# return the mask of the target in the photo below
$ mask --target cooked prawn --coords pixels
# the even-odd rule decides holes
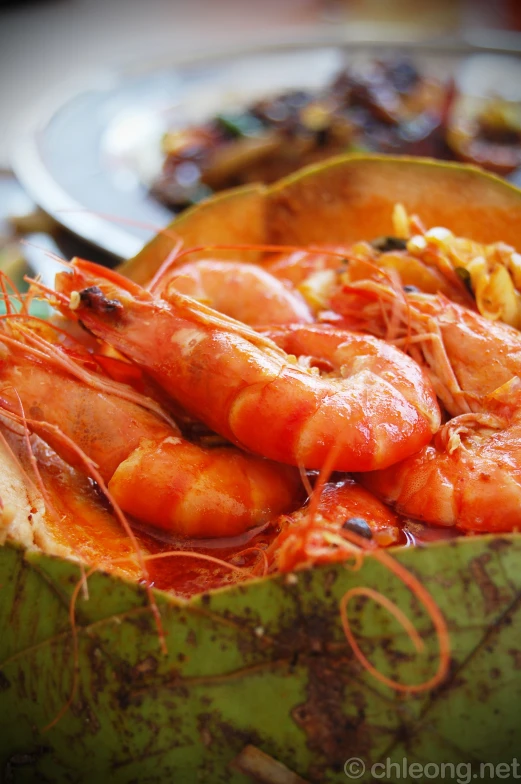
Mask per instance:
[[[89,330],[135,361],[181,405],[229,441],[265,457],[308,468],[319,468],[338,441],[343,441],[333,468],[340,470],[370,470],[391,464],[420,449],[439,427],[440,414],[431,385],[417,365],[398,350],[378,340],[332,331],[312,332],[337,372],[322,377],[316,368],[307,369],[265,337],[179,293],[169,302],[155,298],[136,284],[91,263],[75,260],[70,272],[57,275],[57,300],[61,309],[75,314]]]
[[[490,396],[481,413],[462,414],[452,419],[439,430],[431,444],[424,447],[416,454],[385,470],[365,475],[363,484],[403,514],[440,526],[456,526],[464,530],[475,532],[507,532],[521,529],[521,382],[517,377]]]
[[[56,427],[76,444],[97,466],[113,497],[123,510],[152,526],[193,537],[232,536],[293,508],[299,501],[300,479],[297,470],[240,452],[232,447],[208,448],[190,443],[183,438],[176,426],[154,401],[136,393],[128,386],[106,378],[83,367],[55,344],[50,344],[29,327],[4,320],[0,334],[0,383],[1,405],[5,410],[18,413],[21,405],[32,422],[32,430],[42,437],[61,457],[75,467],[81,467],[63,439],[53,436]]]
[[[403,295],[382,284],[368,281],[350,288],[351,307],[349,323],[378,335],[388,334],[391,325],[394,339],[425,367],[446,410],[452,417],[439,431],[430,445],[425,446],[416,454],[387,469],[364,477],[364,484],[403,514],[438,525],[454,526],[473,531],[509,531],[521,527],[521,381],[521,333],[501,322],[494,322],[441,296],[414,293]]]
[[[336,305],[343,318],[343,322],[352,328],[383,338],[391,339],[410,353],[415,360],[426,368],[437,394],[450,415],[482,411],[482,399],[515,376],[521,376],[521,332],[501,322],[491,322],[478,313],[455,303],[440,295],[398,292],[386,284],[372,281],[361,281],[347,288],[342,304],[337,300]]]
[[[343,531],[349,531],[371,541],[380,547],[386,547],[399,543],[401,536],[401,524],[397,515],[386,505],[350,477],[344,477],[338,480],[326,483],[319,491],[320,497],[315,509],[309,503],[295,512],[281,517],[277,522],[280,532],[267,551],[268,559],[276,571],[287,571],[323,562],[330,563],[335,559],[334,544]],[[345,552],[339,550],[337,554],[339,560],[345,560]],[[312,546],[318,542],[322,543],[317,547]]]
[[[263,267],[276,277],[286,281],[297,287],[312,275],[336,270],[342,267],[343,258],[338,254],[347,252],[340,248],[334,248],[340,252],[335,254],[327,253],[311,252],[304,249],[287,253],[271,254],[263,261]]]
[[[303,251],[281,256],[273,260],[268,259],[263,265],[274,275],[296,287],[314,312],[333,309],[344,287],[361,280],[381,277],[380,270],[388,280],[396,278],[405,289],[412,287],[426,293],[442,293],[453,301],[469,306],[473,306],[473,300],[465,285],[455,272],[453,266],[437,246],[426,246],[420,255],[408,250],[406,241],[395,238],[382,238],[391,245],[391,250],[379,250],[378,240],[373,244],[361,241],[343,249],[344,259],[333,255],[312,253]]]
[[[164,299],[169,300],[169,291],[173,289],[208,305],[218,311],[249,325],[268,324],[311,323],[314,319],[302,295],[262,268],[256,265],[238,262],[214,260],[200,260],[177,267],[168,275],[166,280],[159,280],[155,287]]]

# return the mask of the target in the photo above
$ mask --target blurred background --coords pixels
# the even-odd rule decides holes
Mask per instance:
[[[37,162],[34,178],[28,161],[31,155],[20,151],[20,138],[30,135],[34,149],[48,121],[50,107],[87,90],[104,78],[114,80],[146,65],[153,71],[159,65],[236,46],[247,49],[261,42],[274,43],[287,41],[360,42],[416,42],[419,47],[475,46],[516,57],[521,42],[521,4],[515,0],[281,0],[189,0],[39,0],[11,2],[0,2],[0,99],[2,110],[0,129],[0,212],[3,248],[18,259],[21,251],[16,242],[20,233],[38,234],[41,245],[51,234],[66,254],[82,250],[81,238],[64,235],[58,225],[36,210],[35,200],[46,204],[45,189],[50,193],[56,182],[40,172],[42,161]],[[68,163],[61,161],[63,167],[82,155],[82,128],[72,138],[65,135],[53,144],[64,149],[74,143]],[[90,256],[105,259],[104,252],[89,246]],[[88,187],[88,182],[77,182],[79,188]],[[11,170],[17,157],[15,165],[19,180]],[[26,248],[21,255],[32,255]]]
[[[79,88],[99,69],[117,67],[162,55],[186,55],[237,43],[318,34],[343,34],[351,39],[414,40],[454,38],[493,45],[498,38],[497,32],[521,30],[521,4],[516,0],[261,0],[94,0],[14,0],[0,3],[0,97],[2,109],[0,132],[0,163],[5,166],[9,160],[9,142],[25,109],[51,88],[75,81]]]

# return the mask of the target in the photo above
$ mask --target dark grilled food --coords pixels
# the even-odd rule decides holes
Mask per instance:
[[[155,195],[174,208],[181,208],[199,200],[214,191],[254,181],[271,182],[303,166],[346,151],[363,150],[417,154],[446,157],[442,126],[447,90],[441,82],[421,74],[409,59],[374,61],[363,70],[347,67],[319,92],[294,90],[258,101],[240,112],[219,114],[203,124],[169,132],[163,138],[164,162],[162,171],[152,188]]]

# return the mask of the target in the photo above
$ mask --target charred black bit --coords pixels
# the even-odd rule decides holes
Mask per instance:
[[[455,267],[454,270],[457,275],[464,284],[471,295],[474,296],[474,293],[472,287],[471,277],[469,272],[466,268],[462,267]]]
[[[519,119],[516,112],[512,112],[508,101],[503,100],[497,97],[492,97],[486,104],[484,108],[477,118],[477,138],[493,145],[504,146],[512,146],[517,147],[521,142],[521,127],[519,123]]]
[[[106,297],[98,286],[94,286],[83,289],[79,292],[81,304],[91,309],[94,313],[102,315],[111,314],[122,313],[124,309],[122,304],[118,299],[111,300]]]
[[[85,325],[85,324],[80,318],[77,323],[83,330],[90,334],[93,334],[89,327]]]
[[[297,89],[266,97],[240,109],[221,112],[200,125],[166,133],[163,145],[165,158],[162,170],[151,191],[176,210],[198,201],[212,191],[258,181],[271,183],[303,166],[349,150],[372,150],[384,152],[403,152],[434,157],[452,157],[443,140],[441,121],[445,103],[445,86],[419,72],[407,57],[371,61],[364,65],[348,64],[320,89],[307,90]],[[221,157],[229,163],[221,167],[216,165]]]
[[[324,147],[328,144],[330,135],[330,128],[321,128],[315,132],[315,140],[318,147]]]
[[[373,248],[381,252],[386,252],[396,250],[405,250],[407,246],[407,240],[398,237],[390,236],[383,236],[375,239],[370,243]]]
[[[403,291],[406,293],[419,293],[420,289],[416,286],[411,284],[408,284],[403,286]]]
[[[106,509],[109,510],[113,508],[105,493],[97,482],[93,479],[89,477],[88,479],[88,483],[93,492],[97,499],[98,503]]]
[[[353,517],[348,519],[343,523],[342,528],[346,530],[350,531],[366,539],[372,539],[373,534],[371,529],[369,525],[365,519],[360,517]]]
[[[34,773],[34,768],[40,759],[51,751],[50,747],[41,746],[37,746],[34,750],[25,752],[21,751],[13,754],[7,759],[1,780],[7,784],[21,780],[17,772],[22,768],[33,768]],[[22,776],[28,780],[31,778],[34,780],[33,776]]]

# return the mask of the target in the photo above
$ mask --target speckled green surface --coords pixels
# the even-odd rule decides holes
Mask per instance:
[[[361,669],[343,638],[338,602],[347,589],[360,584],[381,590],[412,618],[427,643],[426,653],[419,656],[394,620],[379,607],[364,600],[351,606],[352,625],[370,658],[386,674],[410,684],[425,679],[437,669],[437,643],[428,618],[403,584],[369,556],[358,573],[340,566],[298,573],[296,584],[281,576],[214,592],[185,603],[157,593],[169,653],[162,655],[154,622],[143,588],[98,572],[88,580],[88,597],[77,600],[79,686],[70,710],[48,732],[42,729],[56,716],[70,694],[74,661],[68,602],[81,573],[75,565],[42,555],[27,556],[11,546],[0,549],[0,730],[1,768],[15,781],[92,781],[94,777],[119,782],[207,781],[238,782],[247,780],[227,766],[247,743],[253,743],[311,782],[345,781],[343,763],[354,755],[370,764],[384,758],[437,762],[510,761],[521,743],[519,708],[521,697],[520,573],[521,535],[465,539],[395,553],[397,559],[424,582],[447,619],[452,643],[452,671],[445,685],[433,692],[411,696],[397,695]]]

